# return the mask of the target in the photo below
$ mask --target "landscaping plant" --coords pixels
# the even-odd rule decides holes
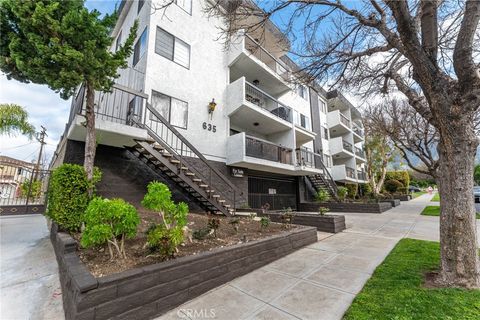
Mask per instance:
[[[219,229],[220,225],[220,219],[215,217],[211,217],[213,218],[209,218],[208,221],[207,225],[210,230],[213,230],[214,237],[217,238],[217,230]]]
[[[291,226],[293,219],[293,218],[295,215],[291,208],[289,207],[282,211],[281,218],[282,223],[284,228],[288,230]]]
[[[31,198],[36,199],[40,198],[41,195],[42,181],[38,180],[36,180],[31,183],[30,184],[30,180],[27,179],[25,182],[21,183],[20,188],[21,192],[21,196],[25,198],[29,196],[29,192]]]
[[[341,186],[337,188],[337,195],[340,201],[345,201],[346,197],[348,193],[348,189],[345,187]]]
[[[85,229],[81,238],[81,245],[86,248],[98,245],[102,245],[107,243],[111,260],[114,259],[113,247],[120,258],[126,258],[125,245],[125,239],[134,237],[137,231],[137,227],[140,221],[136,208],[122,199],[103,199],[98,197],[91,200],[84,214]]]
[[[357,196],[358,190],[358,185],[356,184],[346,184],[345,186],[347,189],[347,194],[348,198],[353,199]]]
[[[64,164],[53,170],[51,175],[48,196],[48,205],[46,215],[58,224],[61,229],[72,232],[79,231],[83,220],[83,216],[88,204],[90,197],[88,193],[101,178],[101,173],[99,169],[95,167],[93,180],[89,180],[83,166],[72,164]]]
[[[316,194],[316,196],[315,197],[317,202],[326,202],[330,200],[331,198],[330,194],[327,190],[323,189],[320,189]]]
[[[232,218],[229,222],[232,226],[236,234],[239,230],[240,218]]]
[[[153,251],[157,251],[164,256],[172,256],[177,251],[177,247],[184,241],[184,235],[183,228],[187,225],[188,205],[182,202],[175,204],[171,198],[171,193],[169,189],[165,184],[155,181],[149,183],[147,189],[147,193],[142,201],[142,205],[149,210],[156,211],[160,216],[162,223],[150,228],[147,234],[147,246]]]
[[[261,217],[260,222],[260,226],[262,230],[267,229],[270,224],[270,222],[271,222],[269,217]]]
[[[330,211],[330,209],[329,208],[321,207],[319,209],[319,215],[320,215],[324,216],[325,214],[326,213]]]
[[[388,193],[393,193],[397,192],[400,188],[404,188],[404,186],[400,181],[393,179],[385,181],[385,182],[384,186],[386,191],[390,192]]]

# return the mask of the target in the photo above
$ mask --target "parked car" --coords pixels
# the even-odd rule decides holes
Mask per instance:
[[[476,203],[480,203],[480,186],[475,186],[473,187],[473,191],[475,202]]]
[[[410,194],[411,193],[416,192],[420,192],[421,190],[421,189],[415,186],[409,186],[408,190]]]

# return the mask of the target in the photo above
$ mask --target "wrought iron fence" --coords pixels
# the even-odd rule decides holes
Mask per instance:
[[[0,214],[13,214],[36,213],[43,213],[50,174],[48,170],[37,169],[35,165],[12,159],[8,160],[3,159],[0,163]]]
[[[352,168],[348,167],[345,167],[346,171],[346,176],[353,179],[356,179],[356,175],[355,174],[356,170]]]

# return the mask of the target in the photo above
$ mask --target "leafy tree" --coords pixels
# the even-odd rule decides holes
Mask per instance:
[[[475,131],[474,119],[480,106],[480,73],[478,60],[480,52],[480,36],[478,29],[480,18],[480,0],[446,1],[424,0],[368,0],[363,1],[327,0],[292,1],[284,0],[262,3],[264,11],[251,1],[229,1],[218,0],[207,3],[207,11],[223,21],[224,40],[231,41],[241,28],[246,33],[261,34],[263,30],[270,30],[270,19],[274,16],[281,22],[284,30],[296,41],[293,50],[302,65],[292,78],[298,81],[312,81],[321,80],[331,86],[355,90],[358,94],[369,97],[392,93],[402,95],[415,110],[438,131],[438,169],[441,174],[437,179],[441,198],[440,240],[441,246],[440,272],[436,280],[440,286],[480,288],[480,260],[478,255],[473,188],[473,173],[476,150],[479,143]]]
[[[478,165],[475,165],[474,172],[474,180],[476,185],[480,185],[480,164],[476,164]]]
[[[90,247],[107,243],[111,259],[113,260],[114,256],[112,246],[114,247],[118,255],[122,258],[126,258],[125,245],[125,239],[134,237],[137,231],[137,227],[140,221],[136,208],[122,199],[103,199],[98,197],[91,200],[84,214],[85,229],[82,234],[81,245],[85,247]]]
[[[109,91],[114,83],[114,79],[118,77],[117,70],[127,66],[126,59],[131,55],[137,29],[136,22],[124,44],[115,53],[109,50],[113,40],[110,35],[118,14],[106,15],[101,19],[99,11],[85,9],[83,0],[71,0],[67,1],[53,0],[22,1],[12,0],[2,0],[0,4],[0,26],[2,33],[0,44],[0,69],[6,74],[7,78],[29,83],[45,84],[57,92],[65,99],[70,98],[82,83],[86,89],[86,123],[85,156],[84,165],[88,179],[93,179],[96,142],[95,131],[95,115],[94,104],[95,90]]]
[[[20,133],[27,136],[31,139],[35,132],[35,127],[28,122],[28,114],[23,107],[15,104],[0,104],[0,134],[4,135],[14,135]]]

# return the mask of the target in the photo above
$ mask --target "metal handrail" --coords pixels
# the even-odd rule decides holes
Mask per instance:
[[[307,149],[303,148],[298,148],[295,150],[299,150],[310,155],[313,155],[314,159],[313,165],[314,163],[315,168],[320,169],[322,170],[328,181],[328,185],[332,188],[335,194],[337,194],[338,189],[336,184],[335,183],[333,178],[327,168],[323,162],[323,156]],[[298,158],[297,161],[298,163]]]
[[[144,113],[143,123],[138,125],[145,128],[153,138],[159,140],[168,146],[170,150],[168,151],[178,156],[182,162],[186,164],[192,172],[193,172],[199,177],[208,182],[209,186],[213,188],[212,181],[212,174],[214,175],[227,185],[233,193],[233,197],[232,201],[233,209],[235,209],[236,196],[237,194],[241,195],[243,193],[217,169],[212,166],[205,157],[164,118],[151,105],[147,103],[146,108],[156,119],[150,119],[148,120],[161,124],[161,132],[159,132],[157,124],[155,128],[147,123],[147,112]],[[200,159],[208,170],[208,176],[196,169],[196,165],[187,159],[188,157]],[[167,141],[170,132],[171,142]],[[167,130],[165,135],[162,133],[164,128]],[[222,193],[222,190],[215,190],[219,193]],[[178,141],[180,141],[180,149],[178,146]],[[175,146],[173,143],[175,137]],[[166,140],[163,136],[167,137]]]

